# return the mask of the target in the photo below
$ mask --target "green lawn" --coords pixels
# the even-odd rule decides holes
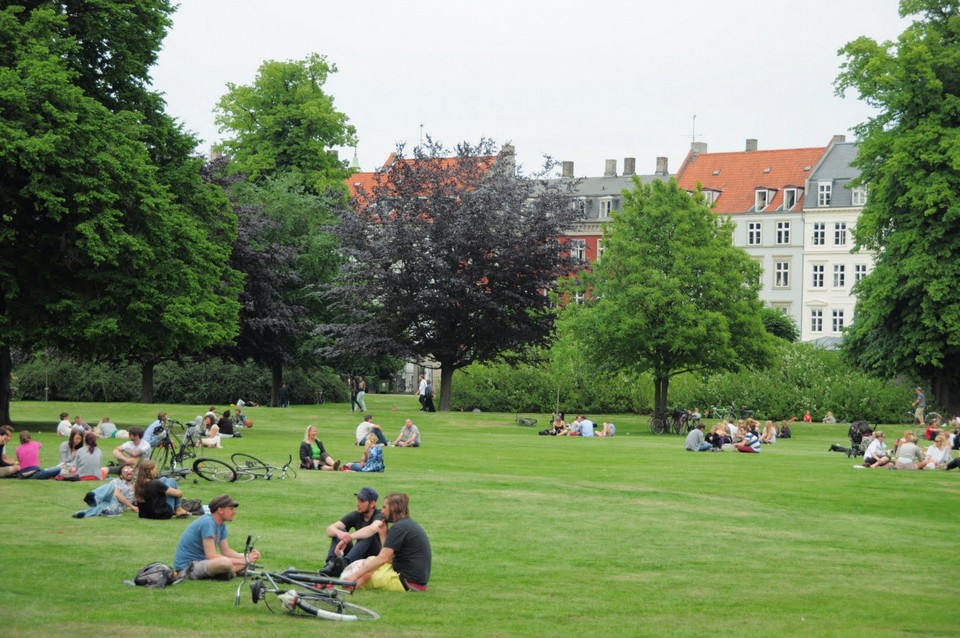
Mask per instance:
[[[410,493],[411,514],[430,535],[435,560],[428,593],[420,595],[360,591],[353,598],[383,615],[374,625],[344,625],[271,613],[245,596],[239,610],[233,607],[235,583],[189,582],[161,591],[122,585],[147,561],[172,562],[175,544],[188,520],[142,521],[129,513],[120,518],[71,519],[91,484],[0,480],[4,598],[0,608],[0,634],[24,636],[301,636],[305,635],[474,636],[730,636],[958,635],[955,608],[958,563],[955,534],[960,515],[960,473],[853,470],[851,460],[826,450],[831,442],[844,443],[847,426],[795,425],[795,438],[765,447],[760,455],[686,453],[678,436],[650,436],[644,417],[616,416],[619,436],[607,440],[540,437],[537,429],[515,426],[512,414],[419,414],[413,396],[368,395],[368,406],[392,440],[409,415],[424,433],[422,449],[385,449],[385,474],[303,473],[294,481],[253,482],[226,486],[242,506],[230,528],[235,549],[249,533],[258,537],[265,567],[320,568],[327,549],[324,527],[354,507],[353,493],[363,486]],[[249,409],[256,427],[212,456],[245,451],[277,463],[296,453],[306,425],[313,423],[333,456],[355,461],[360,450],[350,444],[360,416],[341,404]],[[53,433],[59,411],[78,412],[91,423],[106,415],[123,426],[149,423],[159,408],[184,421],[204,412],[207,406],[172,406],[14,403],[11,410],[18,429],[40,430],[44,464],[55,465],[59,440]],[[187,479],[186,497],[208,500],[224,489],[222,485]]]

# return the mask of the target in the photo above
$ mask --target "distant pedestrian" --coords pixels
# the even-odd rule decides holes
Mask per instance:
[[[432,381],[428,380],[426,386],[424,395],[425,399],[424,403],[425,411],[430,412],[435,412],[434,399],[434,389]]]
[[[285,382],[281,387],[278,392],[278,406],[281,408],[285,408],[289,407],[289,390]]]

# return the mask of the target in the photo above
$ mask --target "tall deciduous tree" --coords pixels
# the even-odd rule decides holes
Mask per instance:
[[[372,186],[358,189],[354,209],[345,214],[338,232],[346,258],[336,285],[328,290],[327,298],[344,321],[326,326],[326,333],[334,340],[329,352],[341,356],[374,357],[385,354],[435,360],[441,365],[440,410],[449,409],[454,371],[476,361],[492,360],[505,352],[545,343],[554,322],[547,291],[554,289],[558,277],[570,271],[573,262],[562,253],[558,238],[572,223],[574,212],[567,193],[559,182],[525,178],[515,169],[512,148],[508,147],[497,157],[491,141],[459,145],[453,158],[440,143],[429,140],[408,158],[400,146],[393,163],[379,172]]]
[[[236,233],[222,195],[200,184],[199,163],[180,149],[192,147],[179,128],[159,111],[163,101],[143,89],[154,53],[143,43],[154,42],[153,30],[166,28],[169,3],[158,0],[139,2],[29,3],[28,7],[7,6],[0,13],[0,192],[3,219],[0,242],[0,417],[9,417],[9,347],[48,343],[83,354],[117,357],[144,352],[152,356],[165,349],[192,348],[222,337],[222,324],[229,326],[229,312],[209,313],[210,303],[227,285],[226,259],[210,253],[210,232]],[[137,44],[137,23],[142,17],[149,33]]]
[[[223,150],[232,157],[231,168],[254,180],[290,171],[298,172],[306,186],[319,195],[330,188],[343,189],[343,181],[349,174],[344,164],[328,151],[332,147],[356,144],[356,133],[347,116],[334,108],[334,98],[323,91],[327,78],[338,70],[335,64],[328,63],[325,56],[312,54],[300,61],[267,61],[262,64],[252,85],[227,84],[228,91],[218,103],[216,120],[222,132],[230,133],[232,137],[223,142]]]
[[[854,322],[844,340],[844,350],[862,367],[885,375],[914,374],[928,380],[938,403],[954,405],[960,367],[960,307],[956,302],[960,272],[960,4],[955,0],[903,0],[900,4],[900,16],[920,16],[893,42],[878,43],[864,36],[847,44],[840,52],[846,57],[836,83],[838,94],[855,89],[863,100],[880,111],[855,129],[860,142],[855,166],[862,171],[858,182],[868,187],[868,198],[855,231],[856,244],[876,251],[875,268],[856,287],[858,298]]]
[[[679,373],[700,370],[737,369],[744,365],[765,366],[772,355],[772,337],[764,330],[758,293],[760,268],[744,251],[732,245],[732,223],[712,214],[702,198],[679,189],[674,180],[643,185],[634,177],[634,190],[624,192],[624,205],[605,228],[603,258],[574,282],[573,291],[585,293],[584,304],[569,304],[563,312],[562,327],[574,335],[597,366],[640,373],[650,371],[655,383],[655,410],[659,415],[666,411],[670,378]]]

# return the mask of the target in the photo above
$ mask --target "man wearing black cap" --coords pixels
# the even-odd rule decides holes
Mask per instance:
[[[327,536],[332,538],[325,565],[320,574],[339,576],[345,566],[354,561],[379,554],[383,537],[386,532],[381,511],[377,509],[378,492],[369,487],[364,487],[355,494],[357,498],[357,508],[329,526],[326,531]],[[338,545],[340,550],[338,555]]]
[[[240,505],[227,494],[216,496],[209,504],[209,513],[202,516],[189,525],[181,536],[175,553],[174,570],[180,575],[192,580],[215,578],[227,580],[242,572],[246,566],[244,555],[231,549],[227,541],[228,532],[225,523],[234,519],[236,506]],[[248,556],[250,563],[259,559],[260,553],[253,549]]]

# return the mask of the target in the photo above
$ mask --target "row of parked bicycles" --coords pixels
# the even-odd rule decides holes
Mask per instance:
[[[669,410],[662,414],[654,414],[650,422],[650,431],[656,435],[670,433],[678,435],[685,435],[691,430],[698,426],[702,416],[700,413],[681,407],[677,407]],[[751,418],[754,412],[744,406],[727,406],[710,406],[707,417],[717,419],[725,419],[730,418],[734,420]]]
[[[203,449],[199,444],[202,434],[197,425],[193,424],[186,425],[174,419],[168,419],[163,426],[163,430],[158,434],[151,458],[157,465],[160,475],[182,478],[192,473],[208,481],[223,482],[247,481],[257,479],[269,480],[276,479],[296,478],[296,470],[292,467],[293,459],[290,455],[283,466],[273,465],[247,453],[234,453],[230,458],[230,462],[223,460],[203,456]]]

